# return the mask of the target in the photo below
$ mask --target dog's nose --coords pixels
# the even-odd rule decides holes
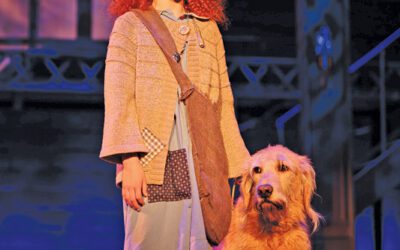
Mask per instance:
[[[272,186],[268,184],[263,184],[265,185],[260,185],[257,190],[258,195],[262,198],[269,198],[271,195],[273,191],[273,187]]]

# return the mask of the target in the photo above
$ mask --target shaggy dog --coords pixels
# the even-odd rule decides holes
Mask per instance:
[[[285,147],[280,145],[268,147],[255,153],[246,164],[247,169],[243,176],[241,187],[241,195],[234,209],[229,233],[219,247],[223,249],[274,249],[296,250],[311,249],[311,245],[309,235],[317,229],[322,216],[313,210],[310,203],[316,187],[315,178],[315,173],[309,159],[305,156],[298,155]]]

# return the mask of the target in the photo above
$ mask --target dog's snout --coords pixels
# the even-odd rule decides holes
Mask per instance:
[[[272,186],[268,184],[263,184],[265,185],[260,185],[257,190],[258,195],[262,198],[269,198],[271,195],[273,191],[273,187]]]

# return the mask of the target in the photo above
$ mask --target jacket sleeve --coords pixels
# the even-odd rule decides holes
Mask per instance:
[[[141,135],[138,123],[137,112],[135,104],[135,82],[136,52],[137,48],[135,26],[126,19],[126,13],[116,19],[110,35],[105,63],[104,84],[104,104],[105,110],[102,143],[99,158],[110,163],[122,163],[122,154],[143,152],[147,154],[148,150]]]
[[[241,136],[234,109],[234,99],[228,73],[228,69],[226,63],[225,51],[222,37],[218,29],[217,55],[220,84],[220,95],[222,102],[221,125],[221,129],[228,160],[229,168],[229,178],[239,177],[242,173],[245,162],[250,156],[245,144]]]

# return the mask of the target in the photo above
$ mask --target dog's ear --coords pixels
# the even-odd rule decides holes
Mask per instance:
[[[242,194],[244,208],[247,210],[249,208],[250,204],[251,196],[252,196],[251,192],[253,185],[253,181],[251,175],[250,176],[251,167],[249,167],[244,173],[243,175],[241,184],[240,188],[241,196]]]
[[[303,198],[304,210],[311,222],[313,227],[311,232],[313,233],[319,228],[320,220],[324,218],[312,208],[311,204],[312,198],[315,193],[316,185],[315,176],[315,172],[311,164],[310,159],[306,156],[302,156],[301,159],[302,176],[303,188]]]

